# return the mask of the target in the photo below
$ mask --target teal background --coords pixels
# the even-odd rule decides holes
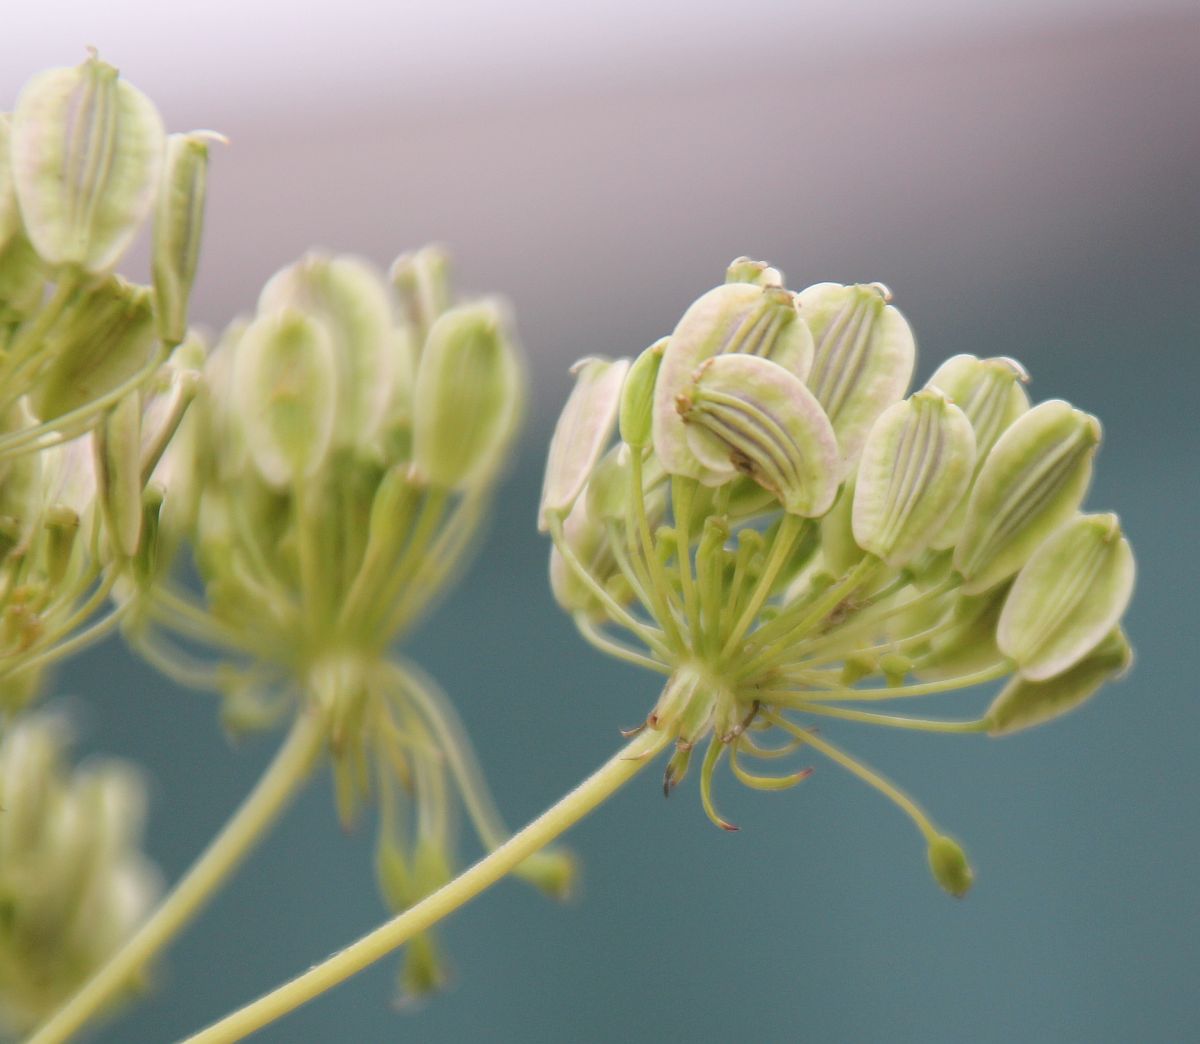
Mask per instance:
[[[196,312],[212,323],[252,305],[258,284],[312,241],[358,251],[384,264],[397,249],[442,235],[458,249],[465,284],[511,295],[531,361],[532,417],[473,568],[404,647],[455,696],[507,818],[524,823],[603,760],[655,699],[657,679],[594,653],[552,604],[544,577],[548,548],[533,528],[543,452],[575,356],[634,353],[666,330],[738,253],[770,258],[799,286],[822,279],[888,281],[918,334],[920,380],[953,352],[1017,355],[1032,373],[1034,398],[1065,397],[1103,419],[1106,434],[1088,507],[1119,512],[1138,555],[1139,580],[1127,627],[1138,657],[1132,674],[1066,720],[1009,739],[921,736],[841,726],[826,731],[908,788],[969,851],[978,874],[974,892],[958,903],[935,888],[913,827],[874,793],[824,761],[807,784],[783,795],[748,793],[723,776],[717,796],[741,832],[725,836],[704,819],[692,780],[665,802],[652,769],[569,836],[585,867],[580,898],[562,909],[506,881],[444,926],[455,986],[418,1011],[389,1008],[398,961],[388,960],[262,1034],[262,1041],[609,1041],[1168,1042],[1200,1039],[1197,736],[1198,309],[1200,21],[1183,18],[1001,40],[813,71],[770,60],[744,69],[678,69],[638,81],[614,80],[578,97],[462,101],[443,113],[376,105],[354,113],[294,112],[260,131],[240,127],[245,146],[214,163],[211,230]],[[372,884],[370,819],[348,836],[337,827],[324,774],[164,962],[155,991],[93,1037],[111,1043],[173,1040],[292,975],[374,925],[384,912]],[[278,740],[268,735],[231,748],[207,698],[179,691],[112,644],[64,667],[57,688],[81,713],[82,748],[136,757],[153,783],[148,846],[171,880],[180,874],[256,778]],[[166,114],[173,127],[207,122],[190,110]]]

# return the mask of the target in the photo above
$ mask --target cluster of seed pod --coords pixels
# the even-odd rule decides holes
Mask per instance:
[[[93,621],[122,581],[134,579],[156,555],[156,526],[165,491],[149,478],[194,393],[196,345],[186,345],[187,307],[198,259],[210,133],[167,136],[154,104],[94,55],[78,67],[49,70],[28,83],[11,114],[0,115],[0,708],[12,711],[38,693],[45,666],[111,631],[124,611]],[[153,286],[136,285],[111,272],[153,210]]]
[[[0,740],[0,915],[0,1031],[25,1032],[53,1011],[101,966],[136,927],[159,893],[159,875],[139,849],[146,794],[142,779],[126,762],[99,762],[69,771],[65,757],[68,735],[63,719],[39,712],[9,723]]]
[[[551,444],[539,521],[554,539],[550,569],[555,596],[588,640],[605,651],[668,676],[645,726],[676,738],[664,783],[668,791],[682,779],[697,745],[708,740],[701,776],[703,806],[715,823],[730,828],[711,800],[713,773],[725,755],[736,777],[755,788],[777,789],[798,783],[808,772],[771,776],[748,771],[744,761],[802,747],[825,754],[898,801],[925,835],[935,877],[957,895],[971,882],[965,857],[912,800],[796,717],[831,717],[909,729],[1001,735],[1048,719],[1077,705],[1129,664],[1131,650],[1118,624],[1132,592],[1134,565],[1115,515],[1080,513],[1101,431],[1096,419],[1056,399],[1030,408],[1023,369],[1013,360],[957,355],[941,365],[923,388],[906,396],[916,357],[912,332],[883,285],[818,284],[794,295],[766,264],[740,259],[729,268],[727,282],[698,298],[671,333],[633,360],[584,359]],[[1009,680],[980,719],[934,721],[862,708],[1001,680]],[[764,731],[783,735],[785,747],[761,745]]]

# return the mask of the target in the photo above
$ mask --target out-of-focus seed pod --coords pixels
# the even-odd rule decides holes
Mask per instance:
[[[20,322],[33,314],[40,305],[44,293],[46,271],[43,263],[22,229],[18,228],[0,248],[0,323]]]
[[[973,880],[973,874],[964,852],[960,845],[952,839],[943,835],[932,840],[927,851],[932,874],[939,885],[946,891],[957,898],[963,897],[971,887]]]
[[[11,116],[7,113],[0,113],[0,252],[4,249],[12,238],[23,227],[13,181],[11,159]]]
[[[1049,400],[1021,416],[999,438],[981,468],[969,498],[963,532],[955,549],[954,566],[964,576],[964,593],[979,593],[1017,572],[1039,545],[1077,510],[1085,494],[1091,476],[1092,459],[1100,438],[1099,421],[1060,400]]]
[[[1079,515],[1044,542],[1021,569],[1008,596],[998,626],[997,639],[1000,649],[1018,664],[1022,676],[1033,681],[1043,681],[1064,672],[1081,659],[1112,630],[1128,605],[1133,589],[1135,568],[1132,552],[1114,514]]]
[[[712,474],[728,468],[747,475],[778,496],[786,512],[807,517],[823,515],[832,504],[838,490],[838,462],[836,437],[823,410],[799,378],[778,364],[752,355],[730,354],[712,357],[700,366],[695,383],[677,399],[676,407],[686,424],[689,448]]]
[[[744,256],[736,259],[727,267],[725,283],[744,283],[764,287],[784,287],[784,278],[781,272],[767,263],[759,261]]]
[[[154,226],[152,265],[157,320],[160,339],[169,347],[179,344],[186,335],[189,301],[198,266],[205,210],[209,144],[211,140],[225,140],[209,132],[194,132],[190,134],[173,134],[167,140],[165,166],[158,197]]]
[[[654,389],[668,338],[662,338],[643,351],[634,361],[630,368],[623,385],[619,413],[619,429],[622,440],[635,449],[641,450],[650,445],[652,437]]]
[[[132,558],[137,550],[141,528],[142,506],[142,486],[140,461],[141,439],[141,393],[135,392],[126,396],[110,411],[96,430],[95,444],[97,485],[105,520],[114,550],[125,559]]]
[[[868,437],[858,466],[852,521],[856,543],[894,568],[903,568],[924,550],[966,493],[975,461],[975,440],[971,424],[964,413],[936,389],[926,389],[890,407],[879,416]]]
[[[880,284],[843,285],[823,282],[801,291],[797,301],[799,313],[811,330],[814,341],[814,357],[807,384],[827,414],[837,436],[842,458],[843,477],[853,466],[878,415],[903,396],[911,377],[916,352],[913,334],[902,314],[890,304],[891,293]]]
[[[1002,433],[1030,408],[1023,385],[1028,379],[1026,372],[1016,360],[1000,357],[981,360],[970,354],[960,354],[945,361],[928,381],[926,387],[940,389],[966,414],[974,430],[976,446],[976,463],[973,478],[977,476],[988,454]],[[968,497],[964,497],[932,542],[933,548],[944,549],[953,547],[960,536],[965,518]]]
[[[1064,672],[1041,681],[1033,680],[1018,674],[1011,679],[989,708],[985,716],[991,736],[1003,736],[1040,724],[1066,713],[1085,702],[1106,682],[1124,673],[1132,662],[1132,651],[1123,632],[1117,628],[1080,660]]]
[[[621,400],[622,386],[630,366],[628,359],[612,360],[586,357],[572,368],[576,383],[560,416],[550,443],[537,526],[542,533],[549,529],[549,513],[561,514],[569,511],[613,433]]]
[[[844,484],[830,510],[820,520],[820,531],[822,556],[829,571],[836,576],[844,575],[863,558],[865,552],[854,538],[852,526],[852,511],[855,492],[854,481],[852,476]]]
[[[313,476],[327,458],[332,438],[336,406],[337,377],[332,344],[323,327],[300,312],[282,311],[261,316],[247,327],[237,344],[233,362],[232,391],[251,458],[267,482],[278,487]]]
[[[667,341],[654,389],[653,438],[655,451],[668,473],[719,482],[729,477],[729,465],[724,465],[712,476],[692,450],[677,407],[680,396],[686,396],[696,379],[698,367],[713,356],[733,353],[770,359],[802,381],[807,376],[812,358],[812,338],[807,326],[798,320],[793,294],[778,287],[761,287],[746,283],[729,283],[707,292],[689,307]]]
[[[118,277],[109,277],[89,292],[81,295],[49,333],[47,339],[55,344],[57,356],[38,381],[31,394],[35,411],[41,420],[48,421],[79,408],[117,388],[150,364],[157,346],[152,293],[146,288],[132,284]]]
[[[447,252],[439,245],[431,244],[417,251],[400,255],[393,263],[389,272],[389,279],[399,302],[402,315],[414,334],[417,347],[423,344],[434,323],[452,304],[450,261]]]
[[[463,489],[493,479],[519,423],[524,397],[523,376],[518,355],[506,332],[499,304],[485,301],[448,310],[434,323],[419,362],[414,400],[413,465],[419,478],[445,489]]]
[[[33,77],[20,94],[12,118],[12,161],[16,190],[28,235],[41,257],[51,265],[75,265],[92,274],[110,270],[127,248],[153,204],[161,168],[165,136],[161,118],[150,100],[120,77],[116,69],[93,56],[77,67],[52,69]]]
[[[395,347],[391,306],[383,280],[368,264],[350,257],[330,257],[311,254],[277,273],[265,286],[259,298],[259,314],[286,309],[302,314],[321,327],[330,340],[337,374],[335,385],[337,401],[333,441],[335,447],[363,447],[371,444],[379,430],[392,395],[399,360]]]

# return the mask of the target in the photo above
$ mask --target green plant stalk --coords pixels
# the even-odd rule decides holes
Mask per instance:
[[[601,804],[642,770],[674,737],[647,729],[562,799],[489,854],[435,892],[322,963],[188,1038],[184,1044],[221,1044],[242,1039],[346,980],[459,909],[505,876],[528,857],[545,847]]]
[[[321,717],[310,710],[299,712],[290,733],[254,789],[181,880],[136,933],[88,982],[30,1037],[26,1044],[60,1044],[73,1036],[109,1004],[194,917],[272,825],[308,778],[327,735]]]

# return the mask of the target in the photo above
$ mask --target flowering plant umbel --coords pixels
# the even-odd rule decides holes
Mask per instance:
[[[972,884],[965,853],[906,793],[832,743],[818,727],[826,718],[943,733],[1006,735],[1071,710],[1130,664],[1120,620],[1134,587],[1134,560],[1115,515],[1081,511],[1101,433],[1096,419],[1058,399],[1031,405],[1020,363],[956,354],[911,394],[915,338],[884,285],[821,283],[794,294],[774,267],[742,258],[687,310],[670,333],[632,359],[584,358],[550,445],[538,522],[551,539],[552,594],[592,646],[662,676],[660,695],[612,759],[515,835],[502,822],[449,696],[395,647],[459,575],[487,515],[523,414],[526,376],[507,307],[498,299],[457,296],[440,248],[401,255],[386,273],[354,256],[311,252],[267,281],[252,316],[233,321],[215,341],[188,323],[204,214],[211,131],[167,136],[154,104],[94,55],[81,65],[36,76],[0,124],[0,998],[0,1020],[37,1044],[62,1042],[148,981],[152,961],[203,907],[323,761],[331,766],[341,824],[351,829],[371,802],[379,808],[375,876],[395,917],[326,961],[190,1039],[238,1040],[404,944],[403,992],[427,995],[444,981],[435,924],[510,872],[559,897],[571,889],[574,860],[551,843],[669,748],[662,789],[671,794],[697,760],[701,803],[712,822],[731,831],[712,794],[719,766],[755,790],[787,790],[812,772],[787,760],[798,752],[822,754],[890,797],[919,827],[937,883],[958,897]],[[259,782],[189,871],[156,904],[158,877],[139,850],[144,789],[136,769],[113,763],[67,772],[63,717],[30,708],[48,688],[49,667],[113,633],[171,680],[219,695],[223,725],[233,733],[287,724],[287,737]],[[878,705],[1004,682],[982,714],[943,720],[878,710]],[[151,279],[143,286],[113,271],[144,222],[152,218]],[[475,830],[484,856],[459,870],[458,807]]]

